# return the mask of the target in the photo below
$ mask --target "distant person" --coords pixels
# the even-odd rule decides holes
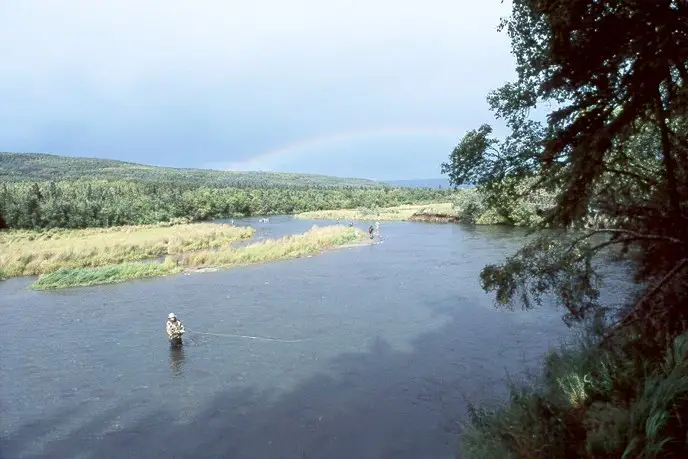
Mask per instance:
[[[370,237],[370,239],[373,239],[374,237],[374,230],[375,232],[373,225],[370,225],[369,229],[368,230]]]
[[[376,221],[375,226],[375,230],[378,236],[379,236],[380,225],[379,221]]]
[[[347,226],[352,227],[354,226],[353,222],[349,222],[349,225]]]
[[[170,344],[174,346],[178,346],[182,344],[182,336],[185,331],[183,325],[180,320],[176,317],[174,313],[169,313],[166,325],[166,330]]]

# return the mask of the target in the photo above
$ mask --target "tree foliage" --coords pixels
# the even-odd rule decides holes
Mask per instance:
[[[501,265],[488,265],[480,275],[484,289],[495,292],[499,304],[529,308],[553,296],[565,309],[569,324],[593,317],[590,340],[578,348],[551,354],[538,388],[513,390],[510,405],[494,412],[475,411],[467,442],[471,457],[685,457],[688,450],[688,425],[683,415],[688,409],[688,306],[688,87],[688,2],[684,0],[512,0],[512,14],[500,24],[511,39],[518,78],[488,95],[488,103],[511,131],[505,140],[497,142],[485,126],[466,135],[444,167],[454,186],[473,179],[488,201],[497,202],[505,196],[520,200],[519,186],[530,181],[529,194],[538,189],[556,194],[553,203],[538,226],[541,231]],[[594,257],[609,249],[635,261],[636,279],[644,284],[639,295],[627,303],[616,321],[609,323],[609,304],[599,304],[600,280]],[[543,125],[529,121],[530,112],[546,103],[554,106]]]
[[[0,185],[0,213],[10,228],[49,228],[53,227],[74,228],[115,226],[129,224],[145,224],[161,222],[183,217],[196,221],[220,218],[276,214],[288,214],[308,211],[344,208],[380,207],[446,200],[451,191],[405,188],[267,188],[263,189],[219,188],[171,183],[157,183],[94,180],[60,182],[28,182]]]
[[[191,186],[204,186],[210,188],[230,187],[255,189],[260,188],[298,188],[385,187],[383,183],[365,179],[336,177],[320,175],[270,172],[248,172],[162,167],[152,166],[98,158],[81,158],[33,153],[0,153],[0,182],[55,181],[69,181],[86,179],[166,183],[173,183]]]
[[[639,256],[638,280],[657,282],[688,256],[688,128],[688,20],[688,2],[667,0],[573,0],[567,3],[553,0],[513,0],[512,13],[500,26],[510,35],[518,79],[492,92],[487,99],[497,117],[505,120],[510,133],[501,143],[492,137],[489,125],[467,133],[442,168],[455,187],[468,182],[476,183],[489,204],[520,199],[538,189],[557,194],[554,202],[539,225],[572,229],[587,227],[611,237],[592,245],[590,237],[572,238],[569,249],[550,252],[538,259],[551,237],[541,236],[501,265],[487,267],[482,276],[484,288],[497,291],[501,303],[521,302],[528,307],[542,294],[543,283],[531,280],[545,272],[568,272],[565,276],[545,289],[556,294],[571,316],[579,317],[595,298],[596,284],[587,260],[615,243]],[[532,110],[546,103],[555,105],[544,125],[528,119]],[[524,192],[517,189],[529,180],[532,185]],[[571,253],[578,253],[575,263],[570,259]],[[570,295],[575,292],[576,300],[571,302]],[[579,270],[570,268],[580,262]],[[539,269],[532,265],[539,259]]]

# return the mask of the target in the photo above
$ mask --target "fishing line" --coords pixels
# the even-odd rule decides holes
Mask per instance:
[[[296,340],[287,340],[275,338],[262,337],[254,336],[243,335],[229,334],[213,333],[190,331],[190,332],[198,335],[215,336],[248,339],[260,341],[266,341],[286,343],[296,343],[304,341],[300,339]]]

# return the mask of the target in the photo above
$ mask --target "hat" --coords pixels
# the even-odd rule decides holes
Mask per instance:
[[[176,318],[175,314],[174,313],[170,313],[168,316],[168,319]]]

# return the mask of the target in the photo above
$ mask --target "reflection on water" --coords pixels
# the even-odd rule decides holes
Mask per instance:
[[[184,358],[184,351],[183,346],[170,346],[169,359],[170,367],[171,371],[174,376],[180,376],[183,372]]]

